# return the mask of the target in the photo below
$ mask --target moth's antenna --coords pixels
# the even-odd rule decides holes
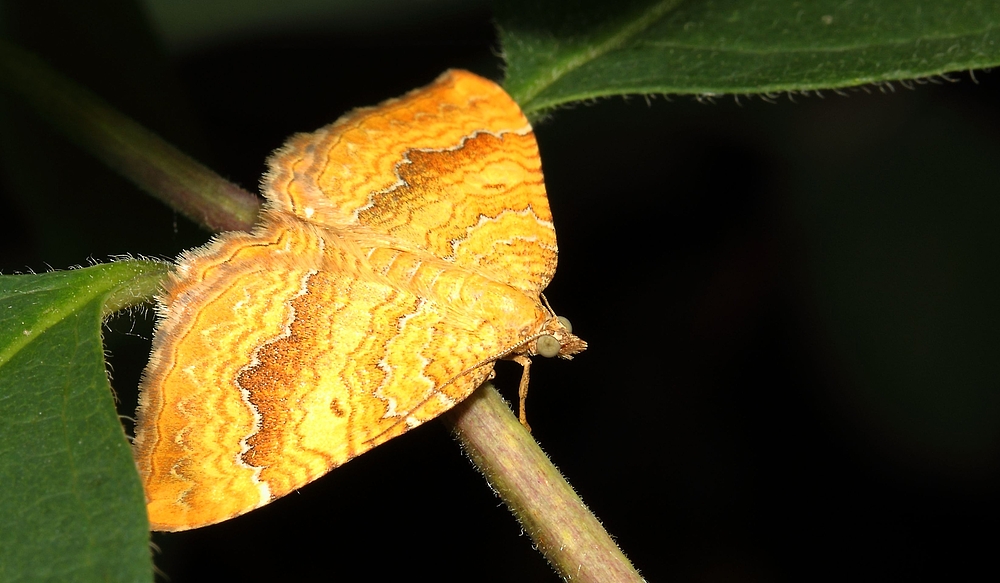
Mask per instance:
[[[557,316],[543,293],[540,293],[539,295],[545,306],[553,317]]]

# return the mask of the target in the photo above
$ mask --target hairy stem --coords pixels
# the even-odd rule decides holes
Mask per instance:
[[[606,531],[520,422],[490,383],[485,383],[471,396],[444,415],[467,454],[524,528],[538,549],[566,581],[590,583],[635,582],[643,580]]]
[[[148,193],[174,208],[195,222],[213,231],[246,230],[254,224],[259,207],[258,198],[205,167],[130,118],[115,110],[97,96],[64,77],[33,55],[0,39],[0,88],[19,97],[52,125],[75,143]]]

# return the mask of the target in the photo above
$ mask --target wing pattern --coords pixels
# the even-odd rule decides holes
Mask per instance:
[[[515,103],[495,84],[465,72],[449,71],[431,85],[373,108],[357,110],[315,133],[294,135],[271,159],[264,185],[267,207],[254,233],[227,233],[183,255],[159,302],[153,352],[141,386],[135,445],[153,529],[180,530],[214,523],[252,510],[303,485],[377,445],[448,410],[490,377],[495,359],[531,352],[526,343],[559,325],[538,298],[556,268],[556,245],[533,134]]]

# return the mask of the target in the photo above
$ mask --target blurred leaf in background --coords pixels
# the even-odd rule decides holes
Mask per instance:
[[[725,0],[690,2],[675,0],[631,0],[616,3],[613,11],[601,0],[543,3],[526,0],[496,2],[498,23],[507,64],[507,88],[529,115],[568,102],[622,94],[750,94],[828,89],[919,78],[997,65],[1000,6],[988,0],[953,2],[922,0],[860,3],[825,0],[802,2],[795,0]]]

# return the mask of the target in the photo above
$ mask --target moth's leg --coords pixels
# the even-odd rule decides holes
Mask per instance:
[[[524,355],[518,355],[512,359],[523,367],[522,376],[519,385],[519,420],[528,432],[532,431],[526,419],[526,402],[530,373],[531,359]]]

